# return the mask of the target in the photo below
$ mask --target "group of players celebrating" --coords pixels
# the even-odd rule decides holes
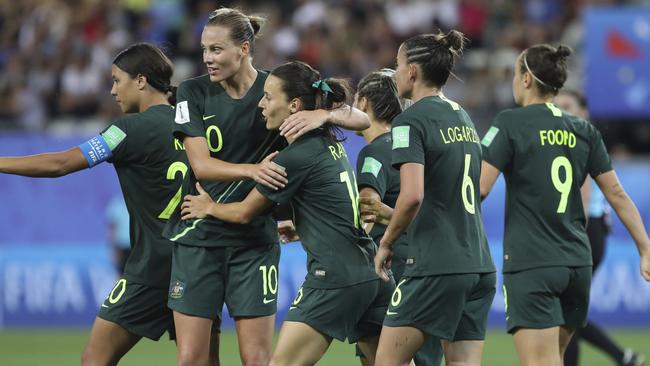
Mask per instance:
[[[355,342],[364,365],[437,365],[444,355],[446,365],[480,365],[488,314],[495,293],[496,275],[481,219],[481,202],[503,172],[507,189],[503,267],[507,325],[523,365],[558,365],[575,329],[586,324],[592,265],[580,188],[588,175],[592,176],[636,242],[640,254],[642,276],[650,281],[650,242],[638,212],[618,181],[599,132],[591,124],[556,107],[551,101],[566,81],[568,48],[537,44],[521,52],[514,66],[513,92],[518,108],[501,112],[482,140],[462,105],[443,96],[442,90],[465,46],[460,32],[418,35],[403,42],[396,53],[396,70],[373,71],[359,83],[354,98],[345,80],[323,77],[305,62],[288,62],[269,72],[252,67],[253,50],[262,19],[223,7],[212,13],[200,37],[207,74],[171,86],[172,64],[160,50],[151,44],[137,43],[118,54],[112,65],[112,93],[125,115],[86,143],[62,152],[0,159],[0,172],[35,177],[59,177],[107,161],[115,167],[130,215],[132,251],[124,272],[100,308],[82,357],[83,365],[114,365],[143,337],[158,340],[166,330],[176,340],[178,365],[218,365],[221,312],[224,302],[235,322],[243,365],[313,365],[323,356],[333,339]],[[277,303],[279,260],[278,227],[271,213],[278,204],[289,207],[291,220],[307,254],[307,275],[287,313],[275,350],[271,349]],[[359,131],[369,144],[359,154],[356,173],[341,143],[339,128]]]

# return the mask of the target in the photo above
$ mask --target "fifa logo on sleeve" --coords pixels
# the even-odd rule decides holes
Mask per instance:
[[[180,101],[176,106],[175,123],[180,124],[184,124],[190,122],[190,117],[189,112],[188,101]]]

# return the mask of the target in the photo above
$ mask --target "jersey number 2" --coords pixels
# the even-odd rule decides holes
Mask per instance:
[[[182,190],[182,182],[176,193],[171,199],[165,209],[159,214],[158,218],[166,220],[170,218],[172,214],[180,202],[181,198]],[[168,167],[166,178],[169,180],[175,180],[177,173],[181,173],[181,183],[184,178],[187,172],[188,168],[186,164],[182,162],[174,162]]]

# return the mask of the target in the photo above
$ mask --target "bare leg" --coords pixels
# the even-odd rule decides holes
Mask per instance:
[[[193,316],[174,311],[174,320],[176,329],[177,345],[177,364],[180,366],[207,366],[211,365],[211,356],[213,352],[211,349],[211,333],[213,320],[211,319]]]
[[[272,345],[275,319],[275,315],[251,318],[236,318],[235,322],[238,339],[241,362],[245,366],[267,366],[270,362],[272,351]]]
[[[414,355],[424,342],[427,336],[418,329],[413,327],[390,327],[384,326],[381,333],[377,352],[375,366],[382,366],[410,365]]]
[[[553,327],[542,329],[529,329],[521,328],[515,331],[513,337],[515,345],[520,361],[523,366],[562,366],[562,361],[560,358],[560,349],[559,345],[560,333],[560,327]]]
[[[285,321],[282,326],[276,348],[271,361],[271,366],[310,366],[315,364],[324,354],[328,348],[333,339],[317,331],[305,323]]]
[[[570,343],[571,339],[575,332],[575,329],[566,327],[562,325],[559,330],[559,352],[560,360],[562,361],[561,365],[564,365],[564,355],[566,350]]]
[[[87,366],[110,365],[116,365],[119,361],[141,338],[141,337],[131,333],[117,324],[97,317],[94,322],[88,342],[85,347],[82,354],[82,365]]]
[[[446,366],[468,366],[472,365],[480,366],[483,351],[484,341],[458,341],[452,342],[444,340],[440,340],[443,348]]]
[[[362,365],[375,365],[375,358],[377,351],[379,339],[379,336],[375,336],[369,338],[363,339],[358,341],[358,345],[360,349],[363,353],[365,357],[361,357]]]

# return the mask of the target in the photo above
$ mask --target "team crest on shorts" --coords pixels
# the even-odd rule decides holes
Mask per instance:
[[[169,297],[174,299],[178,299],[182,297],[184,293],[185,284],[183,282],[179,281],[175,281],[170,288]]]

